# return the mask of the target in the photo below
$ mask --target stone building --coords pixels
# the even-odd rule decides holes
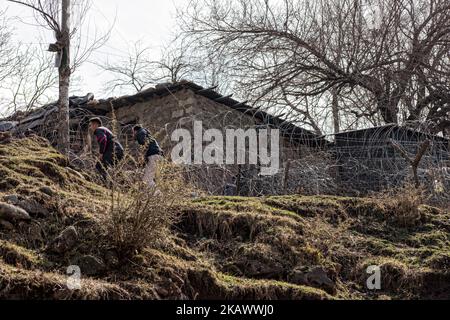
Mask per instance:
[[[162,146],[168,157],[176,142],[171,139],[172,133],[177,129],[186,129],[194,136],[194,123],[201,121],[203,130],[214,129],[223,131],[224,136],[227,129],[264,129],[271,128],[280,130],[280,169],[277,175],[269,177],[263,177],[259,176],[260,168],[256,165],[193,165],[188,169],[191,174],[190,179],[210,192],[216,194],[222,193],[225,185],[236,185],[236,193],[244,195],[255,195],[292,192],[296,189],[296,183],[294,179],[289,184],[289,176],[283,173],[287,163],[292,176],[296,168],[296,161],[310,155],[325,145],[326,141],[312,132],[233,99],[231,96],[223,96],[211,88],[204,88],[191,82],[184,81],[176,84],[159,85],[134,95],[100,101],[96,104],[91,106],[91,111],[95,114],[104,116],[106,120],[115,118],[119,124],[117,130],[122,141],[132,150],[136,147],[131,138],[131,128],[136,124],[142,124],[150,129]],[[205,142],[204,147],[209,143]]]
[[[302,161],[314,155],[327,144],[326,140],[310,131],[241,102],[235,100],[230,96],[223,96],[212,88],[205,88],[187,81],[172,84],[161,84],[133,95],[96,101],[91,94],[84,97],[72,97],[71,102],[71,144],[74,157],[85,154],[92,142],[87,132],[88,119],[93,116],[100,116],[107,125],[111,127],[121,141],[132,153],[138,148],[131,136],[132,127],[136,124],[141,124],[150,129],[170,158],[171,149],[178,143],[170,138],[175,129],[184,129],[194,134],[194,124],[201,121],[203,130],[216,129],[225,133],[227,129],[280,129],[280,153],[279,162],[280,170],[273,176],[261,177],[259,164],[231,165],[191,165],[186,171],[189,175],[189,179],[205,190],[213,194],[222,194],[226,185],[234,185],[234,194],[253,195],[288,193],[296,192],[303,185],[302,189],[309,185],[308,181],[311,177],[311,171],[315,171],[315,176],[327,175],[323,168]],[[57,104],[51,104],[27,114],[18,114],[6,121],[14,124],[16,133],[22,133],[28,130],[35,131],[52,141],[57,131],[56,112]],[[316,193],[321,191],[314,187],[311,192]]]

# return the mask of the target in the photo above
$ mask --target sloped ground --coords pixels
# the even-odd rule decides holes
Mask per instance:
[[[187,236],[190,247],[203,253],[219,271],[235,276],[256,279],[268,279],[289,283],[308,285],[321,289],[338,298],[395,298],[399,299],[416,298],[450,298],[450,214],[425,206],[420,207],[420,216],[413,226],[404,227],[399,224],[396,214],[373,199],[357,199],[353,198],[285,196],[256,199],[238,198],[210,198],[197,201],[187,210],[181,228]],[[366,274],[367,267],[373,265],[380,266],[382,291],[373,292],[367,289],[366,280],[370,275]]]
[[[415,220],[407,224],[400,223],[397,212],[376,199],[292,196],[260,198],[238,198],[216,197],[194,200],[180,210],[180,220],[173,228],[173,234],[159,244],[153,244],[129,261],[120,263],[101,222],[107,215],[109,204],[109,191],[91,181],[89,176],[66,167],[66,160],[44,141],[37,137],[0,143],[0,298],[9,299],[302,299],[450,298],[450,213],[422,205]],[[80,265],[83,276],[81,290],[68,290],[66,268],[71,265]],[[367,268],[370,264],[381,267],[381,290],[371,291],[366,288]],[[12,216],[8,204],[23,208],[27,212]]]

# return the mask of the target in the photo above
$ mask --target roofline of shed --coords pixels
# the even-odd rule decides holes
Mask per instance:
[[[389,124],[372,127],[368,128],[351,130],[346,131],[327,135],[325,136],[339,136],[351,133],[355,133],[367,131],[372,130],[380,130],[390,128],[397,128],[410,131],[412,132],[421,134],[426,135],[431,137],[435,137],[439,138],[443,140],[450,141],[450,139],[436,135],[428,133],[408,127],[392,123],[393,124]]]

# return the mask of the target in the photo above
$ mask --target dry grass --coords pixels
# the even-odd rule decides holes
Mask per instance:
[[[185,203],[190,190],[187,183],[183,179],[179,168],[165,161],[159,162],[157,177],[157,187],[152,189],[138,179],[126,179],[123,174],[111,174],[111,180],[112,184],[110,200],[110,209],[105,217],[104,225],[106,226],[107,233],[121,260],[128,259],[140,252],[146,247],[159,245],[171,236],[171,227],[177,219],[179,213],[177,209]],[[119,172],[124,172],[118,167]]]
[[[87,279],[81,279],[82,290],[69,290],[66,284],[67,278],[61,274],[37,271],[32,271],[4,264],[0,258],[0,299],[10,299],[8,300],[23,299],[56,300],[65,300],[76,299],[85,300],[130,299],[131,297],[129,293],[118,285],[99,280]]]
[[[384,192],[377,194],[376,198],[380,201],[385,210],[389,212],[393,221],[402,227],[412,227],[421,223],[423,216],[421,213],[420,206],[426,203],[427,198],[425,189],[421,188],[418,188],[411,184],[407,184],[399,188],[384,191]]]
[[[12,243],[0,240],[0,257],[2,257],[5,262],[11,265],[22,267],[28,269],[36,267],[41,264],[41,260],[36,253],[32,251]]]

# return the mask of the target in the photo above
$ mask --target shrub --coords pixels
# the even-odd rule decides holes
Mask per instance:
[[[126,181],[123,174],[112,175],[111,206],[105,224],[107,232],[121,260],[130,258],[147,246],[156,246],[170,236],[170,228],[177,218],[179,206],[183,205],[189,191],[189,186],[183,179],[180,170],[177,166],[163,161],[159,165],[157,177],[157,188],[150,188],[138,179],[140,175],[134,174]]]

